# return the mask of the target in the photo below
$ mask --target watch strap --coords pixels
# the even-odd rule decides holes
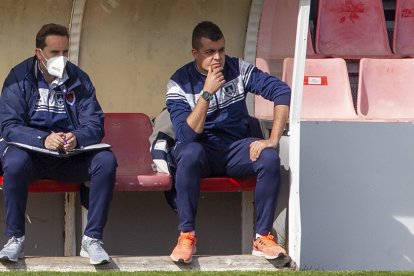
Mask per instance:
[[[211,101],[209,100],[213,99],[213,95],[207,91],[203,90],[202,89],[201,94],[202,98],[207,101]]]

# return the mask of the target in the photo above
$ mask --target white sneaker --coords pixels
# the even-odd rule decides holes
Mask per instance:
[[[24,258],[24,244],[25,236],[23,236],[19,238],[13,237],[10,238],[7,243],[0,252],[0,260],[8,261],[13,262],[18,262],[19,257],[20,258]]]
[[[81,257],[89,258],[90,260],[90,264],[97,265],[102,264],[106,264],[111,262],[111,259],[104,249],[102,248],[103,243],[101,240],[89,237],[84,235],[82,239],[81,249],[80,254]]]

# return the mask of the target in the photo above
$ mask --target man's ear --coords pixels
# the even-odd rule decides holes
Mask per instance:
[[[40,61],[43,57],[40,49],[39,48],[35,48],[35,54]]]
[[[196,49],[192,49],[192,52],[191,50],[193,58],[196,59],[197,59],[198,55],[198,51]]]

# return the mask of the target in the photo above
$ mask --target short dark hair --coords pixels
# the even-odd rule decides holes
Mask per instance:
[[[217,41],[223,38],[223,34],[219,27],[214,23],[209,21],[203,21],[199,23],[196,26],[193,31],[192,38],[192,47],[197,50],[200,49],[201,45],[200,41],[202,37],[208,38],[209,39],[213,41]]]
[[[48,23],[50,24],[43,25],[36,35],[36,48],[38,48],[43,49],[46,45],[45,41],[47,36],[50,35],[66,36],[69,40],[69,36],[67,28],[64,26],[52,23]]]

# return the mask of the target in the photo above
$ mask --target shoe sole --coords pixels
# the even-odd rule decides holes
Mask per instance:
[[[192,258],[188,260],[185,260],[181,258],[177,259],[175,259],[172,255],[171,253],[170,258],[174,261],[172,262],[179,263],[190,264],[192,262]]]
[[[17,259],[11,259],[7,256],[3,255],[5,256],[0,256],[0,261],[4,261],[9,262],[17,263],[19,259],[23,259],[24,257],[24,253],[21,253]]]
[[[284,257],[279,257],[275,259],[272,260],[268,260],[277,268],[282,268],[291,267],[292,259],[287,255],[282,256]]]
[[[185,260],[181,258],[178,259],[173,257],[173,254],[171,254],[170,257],[173,261],[173,262],[178,263],[190,264],[191,263],[193,259],[192,258],[188,260]],[[193,255],[195,254],[197,250],[195,246],[192,254]]]
[[[252,253],[252,255],[260,257],[263,257],[268,260],[273,262],[277,268],[285,267],[287,264],[291,262],[291,258],[288,255],[281,253],[277,256],[270,256],[265,254],[261,251],[253,250]]]
[[[81,249],[80,254],[80,256],[85,258],[89,258],[89,260],[90,264],[95,265],[101,265],[111,263],[111,260],[110,259],[106,260],[103,260],[99,262],[97,261],[93,261],[90,257],[89,255],[85,250]]]
[[[1,262],[5,261],[3,262],[8,262],[17,263],[18,261],[18,259],[10,259],[6,256],[2,256],[1,258],[0,256],[0,260]]]

